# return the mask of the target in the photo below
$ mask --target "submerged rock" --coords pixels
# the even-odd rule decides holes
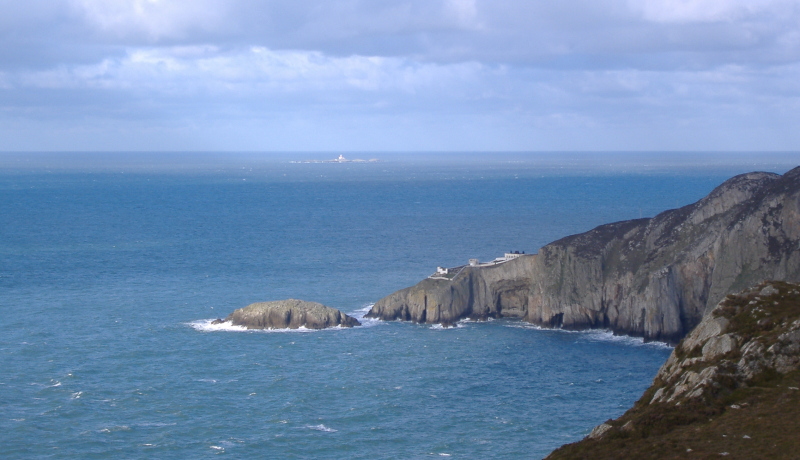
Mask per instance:
[[[394,293],[377,302],[367,316],[388,320],[406,320],[423,323],[452,323],[464,318],[514,317],[542,326],[570,329],[607,328],[617,333],[676,343],[698,324],[705,314],[727,295],[766,279],[800,280],[800,170],[800,166],[782,175],[759,172],[745,174],[729,179],[697,203],[661,213],[654,217],[607,224],[584,233],[567,237],[544,246],[537,255],[525,255],[494,267],[466,267],[451,279],[427,279],[414,286]]]
[[[361,326],[360,322],[336,309],[318,303],[292,299],[284,300],[254,303],[246,307],[235,310],[224,321],[230,321],[234,325],[241,326],[251,329],[296,329],[302,327],[310,329],[321,329],[338,326],[345,327]]]

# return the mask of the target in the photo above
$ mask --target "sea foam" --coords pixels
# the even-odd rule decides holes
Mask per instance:
[[[310,329],[302,326],[296,329],[285,328],[277,329],[249,329],[243,326],[233,325],[230,321],[214,324],[215,319],[204,319],[191,322],[186,324],[198,331],[203,332],[217,332],[221,331],[230,332],[274,333],[304,333],[317,332],[329,330],[335,330],[350,329],[339,326],[332,327],[325,329]]]
[[[435,330],[448,330],[466,327],[465,323],[460,321],[456,323],[455,324],[455,325],[445,327],[444,325],[440,324],[434,324],[430,326],[430,329]]]
[[[365,315],[371,310],[374,305],[374,303],[368,304],[361,308],[348,314],[356,319],[361,323],[361,327],[373,327],[381,324],[383,321],[379,319],[375,318],[365,318]]]
[[[632,346],[645,346],[666,349],[671,349],[674,347],[664,342],[656,341],[646,341],[642,338],[623,335],[616,335],[609,329],[569,330],[552,328],[548,328],[529,323],[518,322],[505,325],[508,327],[545,331],[550,331],[567,334],[574,334],[578,335],[580,340],[595,342],[612,342]]]
[[[323,424],[318,424],[320,425],[306,425],[306,428],[317,431],[327,432],[331,433],[339,431],[338,430],[327,427]]]
[[[229,331],[243,332],[248,330],[246,327],[233,325],[232,322],[228,321],[214,324],[215,319],[202,319],[204,320],[199,320],[188,323],[188,325],[199,331],[204,332]]]
[[[646,342],[642,337],[634,337],[622,335],[615,335],[612,331],[603,329],[605,330],[599,330],[579,331],[582,335],[583,340],[595,342],[612,342],[621,343],[626,345],[639,346],[645,346],[668,349],[672,349],[673,347],[665,342],[655,341]]]

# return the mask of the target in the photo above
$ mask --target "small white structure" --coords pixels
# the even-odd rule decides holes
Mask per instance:
[[[473,267],[480,265],[480,263],[479,259],[473,258],[471,259],[469,259],[469,265]]]
[[[506,261],[515,259],[525,254],[524,251],[521,253],[518,251],[512,251],[514,252],[509,252],[504,254],[504,258],[502,258]]]
[[[447,268],[441,267],[437,267],[437,274],[443,275],[447,275],[449,273],[449,269]]]

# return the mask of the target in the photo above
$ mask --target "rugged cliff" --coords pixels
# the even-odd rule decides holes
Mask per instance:
[[[800,451],[800,292],[800,285],[782,282],[767,282],[734,295],[729,295],[685,338],[680,342],[640,400],[620,418],[598,425],[584,441],[561,447],[548,457],[554,459],[706,458],[723,456],[742,459],[771,458],[797,459]]]
[[[390,320],[400,319],[424,323],[451,323],[464,318],[516,317],[539,325],[572,329],[608,328],[616,332],[675,343],[700,322],[704,314],[726,295],[766,279],[800,281],[800,170],[799,166],[783,175],[758,172],[740,175],[726,181],[697,203],[662,213],[653,218],[619,222],[601,226],[585,233],[564,238],[541,248],[538,254],[525,256],[493,267],[468,267],[452,280],[427,279],[414,286],[394,293],[376,303],[367,316]]]

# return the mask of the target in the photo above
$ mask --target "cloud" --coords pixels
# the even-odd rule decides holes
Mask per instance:
[[[71,89],[126,90],[147,91],[165,97],[204,93],[254,96],[258,95],[317,92],[323,93],[347,90],[366,92],[398,92],[408,94],[427,91],[452,92],[464,82],[469,82],[491,71],[479,63],[462,63],[442,65],[433,63],[423,63],[406,59],[375,56],[358,56],[336,57],[313,51],[275,51],[260,46],[242,50],[225,50],[215,46],[166,47],[129,49],[125,56],[117,59],[108,59],[96,64],[59,67],[42,71],[19,72],[12,78],[2,79],[7,88],[13,81],[19,90],[42,88],[67,90]]]
[[[219,28],[226,17],[226,3],[215,0],[70,0],[68,4],[74,11],[76,15],[80,15],[87,25],[105,37],[119,39],[140,37],[151,42],[172,39],[188,38],[192,35],[206,33]]]
[[[7,148],[49,144],[104,148],[118,143],[133,148],[210,145],[211,132],[221,148],[315,148],[351,145],[367,149],[432,148],[650,148],[761,145],[783,148],[800,145],[799,136],[786,133],[800,121],[800,0],[566,0],[558,2],[505,0],[36,0],[23,3],[0,0],[0,119]],[[268,142],[247,130],[270,134]],[[34,135],[37,126],[51,137]]]
[[[0,80],[12,87],[17,100],[5,100],[5,108],[16,108],[17,120],[48,118],[87,132],[86,126],[113,126],[113,132],[129,124],[131,130],[157,133],[128,141],[143,149],[142,142],[171,145],[177,139],[190,139],[186,145],[255,149],[290,149],[361,148],[371,150],[386,148],[523,149],[655,148],[659,145],[682,149],[695,145],[742,148],[741,135],[758,130],[760,144],[783,148],[798,141],[796,134],[783,139],[768,135],[770,131],[784,132],[800,119],[800,64],[782,68],[756,69],[732,65],[697,71],[618,69],[601,70],[523,69],[472,62],[447,64],[426,63],[404,58],[358,56],[336,57],[317,52],[271,50],[263,47],[235,50],[199,47],[133,48],[122,58],[105,60],[101,63],[25,73]],[[255,133],[270,133],[268,142]],[[736,134],[724,134],[734,126]]]
[[[746,19],[750,19],[764,14],[771,15],[781,10],[792,9],[797,6],[784,0],[629,0],[629,3],[634,10],[641,12],[644,18],[649,21],[668,23],[709,22],[729,22]]]
[[[481,27],[480,23],[477,21],[478,15],[476,0],[447,0],[445,4],[448,9],[458,23],[465,27],[480,29]]]
[[[505,0],[56,0],[33,0],[22,5],[8,0],[0,0],[0,67],[38,66],[47,61],[52,65],[77,63],[123,53],[130,48],[210,45],[233,48],[257,46],[275,50],[306,50],[337,56],[357,55],[411,58],[435,63],[475,61],[499,64],[538,66],[626,67],[695,65],[713,67],[724,63],[760,62],[786,63],[798,59],[798,25],[800,21],[800,0],[567,0],[556,2]]]

